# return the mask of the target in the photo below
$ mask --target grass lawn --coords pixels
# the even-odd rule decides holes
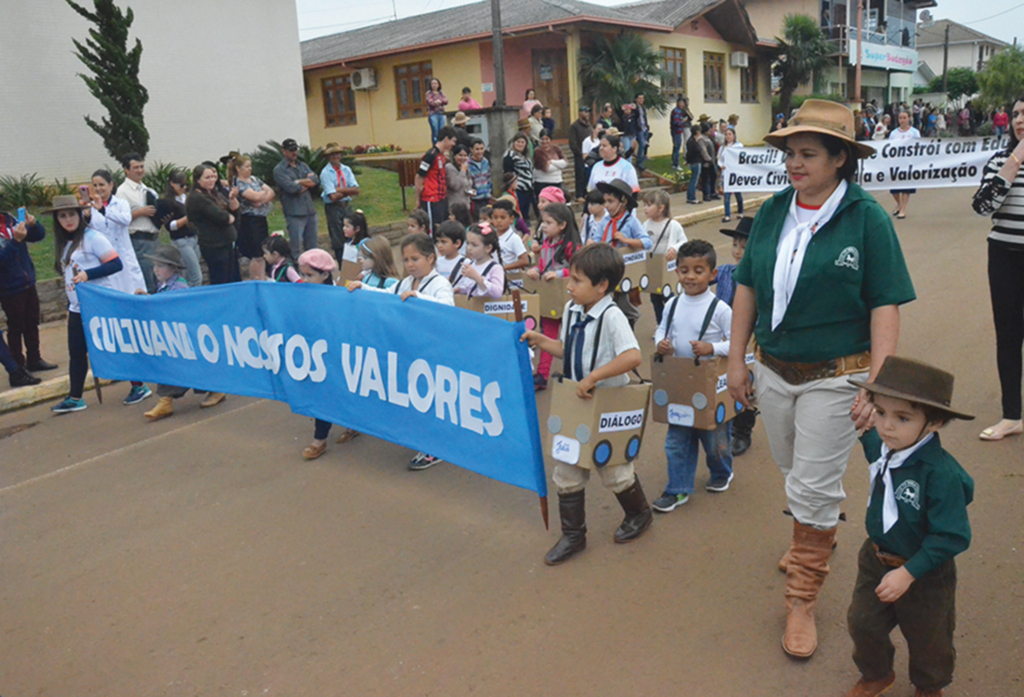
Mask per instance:
[[[397,173],[389,170],[362,166],[358,177],[361,193],[354,200],[354,207],[364,212],[371,227],[404,220],[407,212],[402,209],[402,200]],[[58,277],[54,267],[54,246],[52,233],[53,215],[38,213],[42,208],[30,208],[29,212],[36,216],[46,229],[47,235],[43,241],[29,245],[31,254],[37,273],[37,281]],[[279,204],[275,204],[267,220],[270,230],[285,230],[285,220]],[[322,200],[317,196],[315,200],[319,215],[319,225],[321,236],[327,236],[327,229]],[[407,200],[411,206],[415,204],[415,191],[406,191]],[[170,237],[164,229],[160,235],[160,243],[169,243]]]

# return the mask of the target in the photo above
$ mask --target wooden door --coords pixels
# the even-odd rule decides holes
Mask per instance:
[[[555,139],[564,139],[568,137],[568,128],[574,116],[569,102],[566,48],[554,49],[532,50],[533,70],[533,84],[538,100],[546,107],[550,107],[556,124]]]

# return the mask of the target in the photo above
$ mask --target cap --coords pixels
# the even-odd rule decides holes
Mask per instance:
[[[292,138],[286,138],[281,144],[281,148],[287,150],[298,150],[298,145],[296,140]]]

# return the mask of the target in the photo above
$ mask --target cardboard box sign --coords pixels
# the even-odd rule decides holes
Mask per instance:
[[[666,298],[683,294],[682,285],[676,272],[676,260],[667,261],[664,255],[659,254],[650,256],[647,261],[646,268],[638,283],[642,292],[661,295]]]
[[[362,265],[358,262],[351,262],[346,260],[342,262],[339,272],[337,285],[344,285],[349,281],[359,280],[362,272]]]
[[[599,388],[594,390],[592,399],[582,400],[576,396],[577,383],[566,378],[551,380],[549,388],[551,392],[550,413],[542,429],[546,457],[550,460],[589,469],[601,468],[611,465],[621,465],[632,461],[638,456],[644,435],[647,408],[651,386],[647,384],[635,384],[614,388]]]
[[[522,280],[522,286],[528,293],[535,294],[538,298],[540,316],[551,319],[557,319],[562,317],[566,303],[570,300],[567,289],[568,278],[560,278],[550,281],[539,280],[535,281],[525,276],[517,280]],[[513,281],[510,277],[510,286]]]
[[[455,306],[492,316],[511,322],[516,322],[514,302],[511,294],[504,295],[497,299],[480,297],[470,297],[460,294],[455,294]],[[523,318],[527,325],[527,329],[539,329],[539,298],[535,295],[520,291],[520,301],[523,312]]]
[[[702,430],[714,430],[719,425],[735,417],[744,407],[729,396],[727,388],[727,359],[722,357],[701,358],[698,366],[693,358],[683,358],[672,356],[654,356],[651,363],[652,387],[652,418],[655,422],[690,427]],[[746,364],[751,365],[755,357],[750,352],[746,357]]]
[[[626,248],[617,248],[623,258],[625,265],[625,270],[623,278],[616,290],[620,292],[628,292],[634,288],[640,288],[640,279],[645,275],[650,255],[646,250],[633,251]]]

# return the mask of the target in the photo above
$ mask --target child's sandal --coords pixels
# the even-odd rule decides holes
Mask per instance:
[[[319,445],[313,444],[306,447],[302,452],[303,457],[308,460],[313,460],[318,458],[324,454],[326,450],[326,442]]]
[[[341,444],[345,443],[351,440],[360,435],[360,432],[351,429],[346,428],[342,432],[340,436],[336,439],[336,443]]]

